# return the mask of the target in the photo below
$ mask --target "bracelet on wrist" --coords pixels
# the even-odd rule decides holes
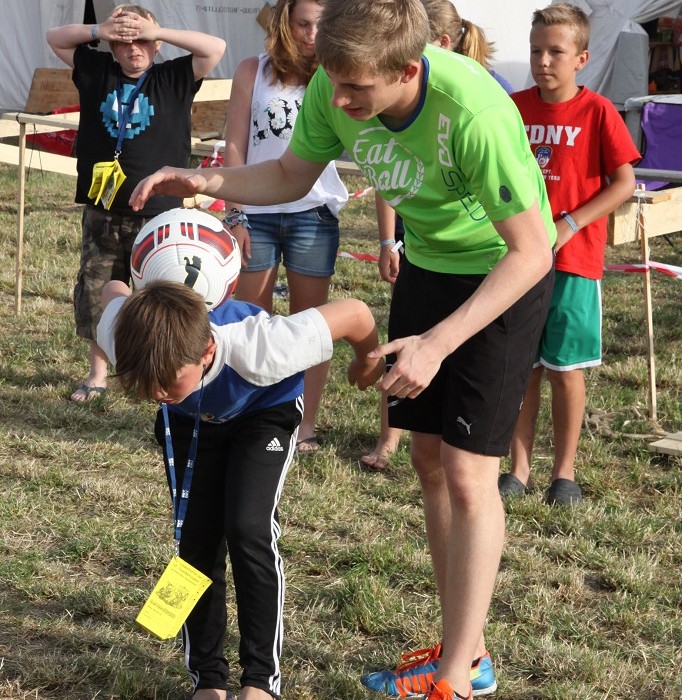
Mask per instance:
[[[390,239],[385,239],[380,241],[380,247],[383,248],[385,247],[394,245],[396,241],[395,240],[394,238],[388,238]]]
[[[580,229],[575,220],[565,211],[561,211],[560,215],[567,223],[573,232],[573,233],[577,233]]]
[[[98,35],[99,25],[97,24],[93,24],[91,30],[91,34],[92,40],[98,40]]]
[[[233,208],[224,216],[224,222],[227,227],[231,229],[239,225],[243,226],[245,228],[249,228],[248,219],[247,215],[237,208]]]

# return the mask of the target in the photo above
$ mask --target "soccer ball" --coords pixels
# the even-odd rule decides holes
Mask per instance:
[[[146,223],[137,235],[131,251],[131,274],[135,288],[142,288],[154,281],[166,281],[182,283],[192,288],[204,298],[209,309],[216,307],[230,297],[236,287],[241,265],[241,258],[238,244],[219,219],[202,210],[175,208],[158,215]]]

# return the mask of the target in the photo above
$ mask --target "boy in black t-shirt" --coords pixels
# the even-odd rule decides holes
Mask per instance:
[[[73,80],[79,92],[81,115],[76,149],[78,177],[75,201],[84,204],[80,269],[74,291],[74,308],[77,334],[90,342],[89,374],[70,396],[71,401],[84,402],[102,395],[106,389],[107,359],[95,341],[102,288],[111,279],[129,282],[129,255],[136,235],[147,220],[161,212],[181,205],[178,198],[154,197],[143,210],[134,213],[128,204],[129,195],[140,180],[163,165],[188,166],[190,153],[191,105],[202,79],[221,61],[226,45],[222,39],[201,32],[162,28],[151,12],[138,5],[119,5],[103,23],[94,25],[72,24],[48,30],[46,38],[54,53],[73,70]],[[154,59],[162,41],[190,52],[187,56],[154,64]],[[98,39],[109,41],[111,53],[91,49],[87,44]],[[96,164],[105,175],[95,179],[92,172]],[[115,161],[126,179],[115,172]]]

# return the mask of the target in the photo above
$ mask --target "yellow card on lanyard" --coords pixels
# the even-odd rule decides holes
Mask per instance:
[[[109,209],[118,190],[126,177],[117,159],[109,162],[98,162],[93,167],[93,176],[88,196],[93,199],[96,205],[101,199],[105,209]]]
[[[168,639],[176,636],[193,608],[211,583],[211,579],[177,556],[174,555],[135,620],[150,633],[161,639]]]
[[[118,191],[126,177],[117,159],[115,160],[113,170],[103,184],[103,190],[101,196],[102,203],[105,209],[109,210]]]

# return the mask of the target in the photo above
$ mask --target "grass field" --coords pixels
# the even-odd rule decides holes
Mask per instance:
[[[80,207],[72,204],[74,181],[33,171],[28,182],[24,264],[23,314],[13,313],[17,171],[4,165],[0,169],[0,619],[0,698],[4,700],[181,699],[189,689],[177,640],[161,642],[147,635],[133,620],[172,553],[171,515],[160,459],[151,431],[155,406],[128,402],[114,383],[105,397],[82,407],[65,400],[87,371],[85,344],[74,336],[71,301],[80,242]],[[572,510],[546,507],[542,501],[552,453],[551,432],[546,405],[540,419],[534,478],[538,488],[527,498],[507,503],[507,542],[486,632],[499,680],[498,700],[680,700],[682,689],[682,458],[651,453],[647,445],[655,438],[647,407],[646,339],[641,275],[609,273],[604,278],[604,365],[588,372],[588,410],[580,444],[578,477],[587,502]],[[283,697],[293,700],[370,700],[358,679],[363,671],[396,663],[401,652],[438,641],[439,615],[425,542],[419,489],[409,463],[407,438],[384,475],[361,470],[356,459],[373,445],[378,428],[378,393],[352,390],[344,381],[349,348],[339,343],[318,423],[326,444],[318,454],[297,459],[289,475],[281,506],[282,548],[288,577]],[[652,272],[659,422],[664,431],[682,431],[682,281]],[[372,306],[384,335],[390,291],[371,263],[339,259],[332,296],[357,296]],[[377,252],[371,196],[352,200],[343,213],[343,251]],[[652,260],[682,265],[682,236],[652,240]],[[638,246],[623,246],[607,251],[608,261],[637,262]],[[235,666],[237,635],[232,599],[226,653]],[[364,183],[349,182],[352,191]]]

